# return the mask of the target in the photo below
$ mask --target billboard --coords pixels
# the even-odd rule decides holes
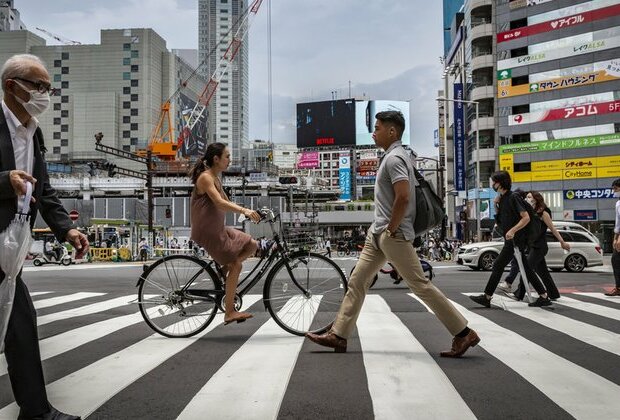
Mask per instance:
[[[600,115],[620,112],[620,100],[599,103],[593,103],[547,110],[542,110],[528,113],[509,115],[509,126],[521,125],[539,122],[543,122],[557,120],[571,119],[588,116]]]
[[[620,176],[620,155],[612,156],[604,156],[542,161],[531,162],[531,171],[514,172],[513,156],[509,154],[500,155],[500,165],[501,169],[510,172],[514,182],[527,182],[548,181],[607,178]]]
[[[410,145],[410,129],[409,106],[409,102],[403,101],[379,100],[372,100],[370,101],[356,101],[356,143],[358,146],[363,145],[375,145],[374,141],[372,137],[376,120],[375,116],[378,112],[385,111],[399,111],[403,114],[405,121],[405,130],[402,136],[402,143],[406,145]]]
[[[464,109],[464,104],[461,102],[454,102],[454,154],[455,176],[454,183],[456,191],[465,191],[465,158]],[[463,83],[454,83],[454,99],[459,100],[463,100]]]
[[[346,99],[344,100],[338,100],[297,104],[297,147],[302,148],[313,148],[325,146],[350,146],[355,145],[356,104],[354,99]]]
[[[349,152],[341,152],[339,158],[339,187],[341,191],[340,199],[345,200],[351,200],[351,158]]]
[[[182,118],[177,122],[176,132],[179,133],[177,138],[178,152],[182,157],[199,156],[204,155],[207,147],[207,119],[205,113],[190,132],[187,126],[187,120],[192,110],[197,103],[181,92],[178,97],[178,106],[182,111]]]
[[[320,167],[320,161],[319,152],[299,152],[297,155],[297,169],[315,169]]]
[[[586,136],[561,139],[557,139],[524,143],[501,145],[499,151],[500,155],[507,153],[525,153],[551,151],[576,149],[590,147],[605,146],[617,144],[620,145],[620,133],[613,134]]]

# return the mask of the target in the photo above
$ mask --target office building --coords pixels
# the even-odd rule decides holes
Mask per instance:
[[[249,97],[248,56],[248,40],[246,35],[233,62],[228,68],[220,82],[219,87],[212,99],[207,110],[209,142],[220,141],[228,144],[233,159],[238,159],[242,153],[242,149],[249,148]],[[198,61],[205,64],[200,70],[206,81],[214,73],[221,58],[226,51],[237,29],[237,23],[247,7],[247,1],[241,0],[199,0],[199,15],[198,20],[199,46]]]
[[[19,11],[14,8],[14,0],[0,0],[0,32],[20,30],[26,30],[26,25],[21,21]]]

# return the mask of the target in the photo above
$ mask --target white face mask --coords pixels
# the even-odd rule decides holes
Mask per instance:
[[[24,101],[16,95],[14,94],[16,99],[24,108],[31,116],[35,117],[42,114],[48,109],[50,104],[50,100],[49,93],[41,93],[36,90],[29,90],[25,88],[22,84],[16,81],[17,84],[30,94],[30,98],[28,102]]]
[[[615,193],[614,191],[614,197],[619,198],[620,198],[620,191],[616,191]]]
[[[536,201],[534,199],[526,198],[526,200],[525,201],[529,203],[532,207],[535,207]]]

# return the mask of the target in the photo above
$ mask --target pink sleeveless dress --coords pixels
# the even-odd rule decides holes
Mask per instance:
[[[207,194],[198,195],[194,187],[191,199],[191,239],[206,250],[211,258],[221,265],[225,265],[234,262],[238,257],[244,247],[252,241],[252,237],[245,233],[230,227],[225,226],[225,211],[218,208]],[[225,194],[218,188],[223,196]]]

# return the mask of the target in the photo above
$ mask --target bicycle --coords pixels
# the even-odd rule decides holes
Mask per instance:
[[[340,267],[326,256],[306,250],[304,244],[298,244],[298,250],[288,243],[286,236],[308,238],[308,234],[300,235],[293,229],[281,237],[276,231],[275,224],[281,225],[279,215],[268,209],[261,209],[261,221],[270,223],[273,238],[255,266],[239,283],[235,300],[235,309],[240,310],[243,303],[242,298],[266,275],[262,299],[265,307],[278,325],[291,334],[302,336],[307,332],[320,333],[328,330],[347,290],[346,276]],[[190,337],[204,330],[214,319],[218,311],[224,312],[224,288],[225,276],[220,265],[212,260],[189,255],[173,255],[162,258],[146,268],[138,280],[138,305],[145,322],[156,332],[166,337]]]

